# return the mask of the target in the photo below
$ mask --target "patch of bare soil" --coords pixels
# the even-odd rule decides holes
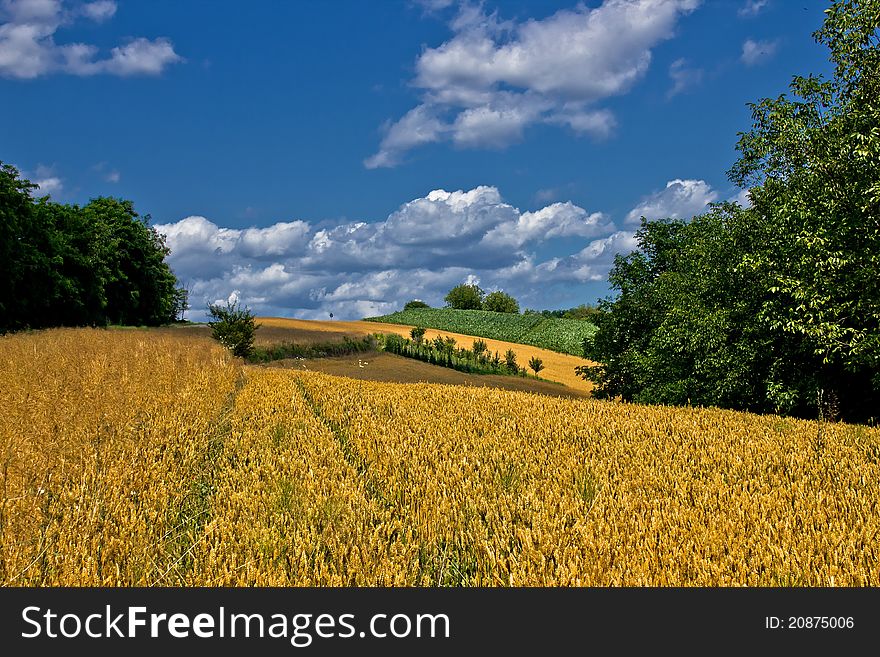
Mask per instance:
[[[520,377],[470,374],[387,353],[364,354],[312,359],[286,359],[272,362],[262,366],[315,371],[357,379],[386,382],[415,383],[421,382],[481,386],[528,392],[567,398],[586,398],[590,396],[588,392],[571,388],[555,382],[537,380],[533,377]]]

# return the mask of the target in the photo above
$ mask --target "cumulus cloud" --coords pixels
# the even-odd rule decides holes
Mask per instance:
[[[763,41],[759,41],[748,39],[742,45],[741,61],[748,66],[754,66],[770,59],[774,56],[778,47],[778,41],[773,40]]]
[[[58,44],[54,36],[60,28],[83,18],[97,22],[108,21],[116,12],[116,3],[109,0],[100,0],[72,6],[60,0],[2,0],[0,7],[0,60],[0,77],[23,79],[31,79],[53,73],[65,73],[83,76],[106,74],[121,76],[146,75],[158,75],[170,64],[183,61],[167,38],[150,39],[138,37],[125,44],[112,48],[107,56],[101,56],[98,46],[82,43]]]
[[[604,99],[627,92],[648,71],[654,46],[673,36],[679,17],[696,9],[701,0],[606,0],[594,9],[579,3],[574,9],[565,9],[541,20],[501,21],[496,13],[486,14],[481,5],[463,4],[451,25],[453,37],[436,48],[428,48],[416,60],[414,86],[421,90],[420,104],[396,122],[386,124],[379,150],[363,162],[369,168],[397,166],[406,152],[422,144],[448,140],[461,147],[502,147],[521,138],[526,127],[538,123],[562,124],[580,135],[607,137],[615,127],[615,119],[609,110],[595,106]]]
[[[642,216],[650,220],[666,218],[688,219],[704,210],[709,203],[714,202],[718,199],[718,194],[709,184],[702,180],[688,180],[676,179],[668,182],[664,189],[646,196],[628,214],[625,221],[629,224],[637,224]]]
[[[325,225],[296,220],[261,228],[223,228],[202,216],[190,216],[173,223],[155,226],[171,249],[170,265],[190,290],[196,318],[207,304],[235,293],[258,314],[283,314],[309,318],[326,317],[353,318],[388,312],[417,297],[438,305],[449,288],[461,282],[478,281],[488,289],[503,288],[524,301],[545,304],[547,291],[555,287],[604,279],[616,253],[631,248],[632,231],[619,231],[605,213],[587,211],[570,202],[551,204],[533,211],[522,211],[504,201],[497,187],[481,186],[468,190],[447,191],[439,189],[403,204],[383,220]],[[535,262],[534,248],[555,238],[563,238],[572,255]]]

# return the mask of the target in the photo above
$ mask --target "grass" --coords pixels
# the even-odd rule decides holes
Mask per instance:
[[[402,311],[379,317],[366,318],[366,321],[408,325],[449,331],[468,335],[533,346],[582,357],[584,338],[592,338],[598,328],[588,321],[545,317],[539,314],[518,314],[473,310],[437,309],[431,308]]]

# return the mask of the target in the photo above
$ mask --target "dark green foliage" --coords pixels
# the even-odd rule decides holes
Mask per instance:
[[[462,284],[453,288],[449,291],[444,299],[448,307],[460,310],[479,310],[483,308],[483,290],[478,286],[474,284]]]
[[[519,367],[516,361],[516,354],[512,349],[508,349],[504,356],[504,361],[506,369],[512,373],[515,374],[519,373]]]
[[[149,224],[149,217],[140,218],[129,201],[99,197],[83,207],[56,203],[45,197],[34,200],[30,195],[35,186],[21,178],[14,167],[0,163],[0,280],[5,281],[0,291],[0,332],[30,328],[111,324],[156,325],[174,322],[186,305],[186,292],[177,287],[176,279],[165,261],[168,251],[163,239]]]
[[[642,222],[635,254],[617,258],[609,279],[618,296],[602,304],[597,334],[585,343],[585,355],[602,363],[578,371],[597,383],[597,396],[653,403],[710,405],[814,417],[834,408],[845,419],[872,422],[880,413],[880,145],[880,3],[836,0],[827,11],[824,26],[813,36],[830,49],[834,78],[795,77],[791,84],[792,98],[781,96],[752,104],[753,126],[738,139],[740,158],[728,174],[734,183],[748,187],[752,208],[721,204],[689,223],[678,221]]]
[[[410,332],[411,337],[413,341],[417,344],[421,343],[425,335],[426,329],[422,327],[413,327]]]
[[[539,311],[528,309],[523,312],[526,314],[539,314],[544,317],[551,318],[585,320],[591,320],[602,311],[597,306],[583,304],[569,309],[547,310]]]
[[[480,357],[484,355],[487,351],[488,347],[487,343],[483,339],[478,339],[473,342],[472,351],[476,357]]]
[[[502,313],[519,313],[519,303],[511,296],[501,291],[494,291],[487,295],[483,303],[483,310]]]
[[[256,330],[259,326],[250,310],[246,308],[241,308],[239,302],[228,302],[223,306],[214,304],[208,306],[208,312],[212,319],[208,323],[212,330],[212,337],[217,340],[232,352],[236,357],[247,358],[252,354]]]
[[[542,360],[536,356],[533,356],[529,361],[529,368],[535,372],[536,378],[538,374],[544,367]]]
[[[409,310],[423,308],[431,308],[428,304],[420,300],[412,300],[406,303],[403,308],[404,311]]]

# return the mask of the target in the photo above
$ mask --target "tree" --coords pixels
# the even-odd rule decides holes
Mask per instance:
[[[57,203],[44,196],[35,200],[30,196],[36,186],[21,178],[14,167],[0,163],[0,277],[4,282],[0,290],[0,332],[25,328],[43,328],[53,326],[104,325],[108,323],[157,325],[174,321],[180,313],[185,296],[165,260],[169,252],[162,237],[149,224],[149,216],[140,218],[129,201],[99,198],[82,207]]]
[[[488,346],[484,339],[477,339],[473,341],[472,347],[472,351],[475,357],[478,358],[482,355],[487,352]]]
[[[790,86],[794,99],[784,95],[752,104],[753,127],[739,138],[740,157],[728,174],[733,182],[748,187],[761,238],[755,252],[744,257],[742,263],[767,281],[766,296],[758,317],[775,332],[799,336],[830,371],[845,370],[855,375],[872,375],[874,392],[880,392],[880,252],[880,32],[880,4],[875,0],[834,0],[814,38],[829,49],[834,71],[832,78],[794,76]]]
[[[421,344],[425,334],[426,333],[426,329],[422,327],[413,327],[410,332],[411,338],[417,345]]]
[[[212,337],[217,340],[237,357],[246,358],[252,354],[256,330],[259,326],[250,310],[246,308],[241,308],[238,301],[232,301],[223,306],[217,304],[209,305],[207,310],[212,318],[208,323],[212,331]]]
[[[544,367],[542,360],[536,356],[533,356],[529,362],[529,366],[535,373],[537,379],[538,374]]]
[[[445,297],[445,301],[448,307],[461,310],[478,310],[483,308],[483,290],[475,284],[460,284],[449,291]]]
[[[418,309],[430,308],[429,304],[417,299],[409,301],[404,305],[403,310],[405,311],[409,310]]]
[[[96,225],[99,239],[100,259],[104,266],[103,274],[106,305],[104,312],[107,322],[114,324],[135,325],[157,325],[172,322],[176,319],[177,304],[176,279],[165,259],[170,251],[165,244],[164,237],[149,225],[150,215],[142,217],[135,211],[132,203],[126,200],[104,197],[93,200],[81,209],[85,217]]]
[[[487,295],[483,303],[484,310],[502,313],[519,313],[519,303],[511,296],[501,291],[493,291]]]
[[[510,372],[514,373],[518,373],[519,367],[516,361],[516,354],[512,349],[508,349],[504,356],[504,362],[505,366]]]
[[[816,417],[816,398],[836,399],[844,418],[871,419],[880,407],[880,267],[880,36],[880,3],[835,0],[815,38],[830,48],[835,78],[795,77],[791,85],[795,98],[764,99],[752,106],[754,126],[739,138],[740,158],[728,174],[735,184],[749,187],[750,209],[723,203],[689,222],[677,220],[642,222],[635,253],[617,257],[609,278],[617,297],[603,301],[594,320],[600,329],[584,353],[599,363],[577,369],[596,383],[595,395],[649,403],[698,404]]]

